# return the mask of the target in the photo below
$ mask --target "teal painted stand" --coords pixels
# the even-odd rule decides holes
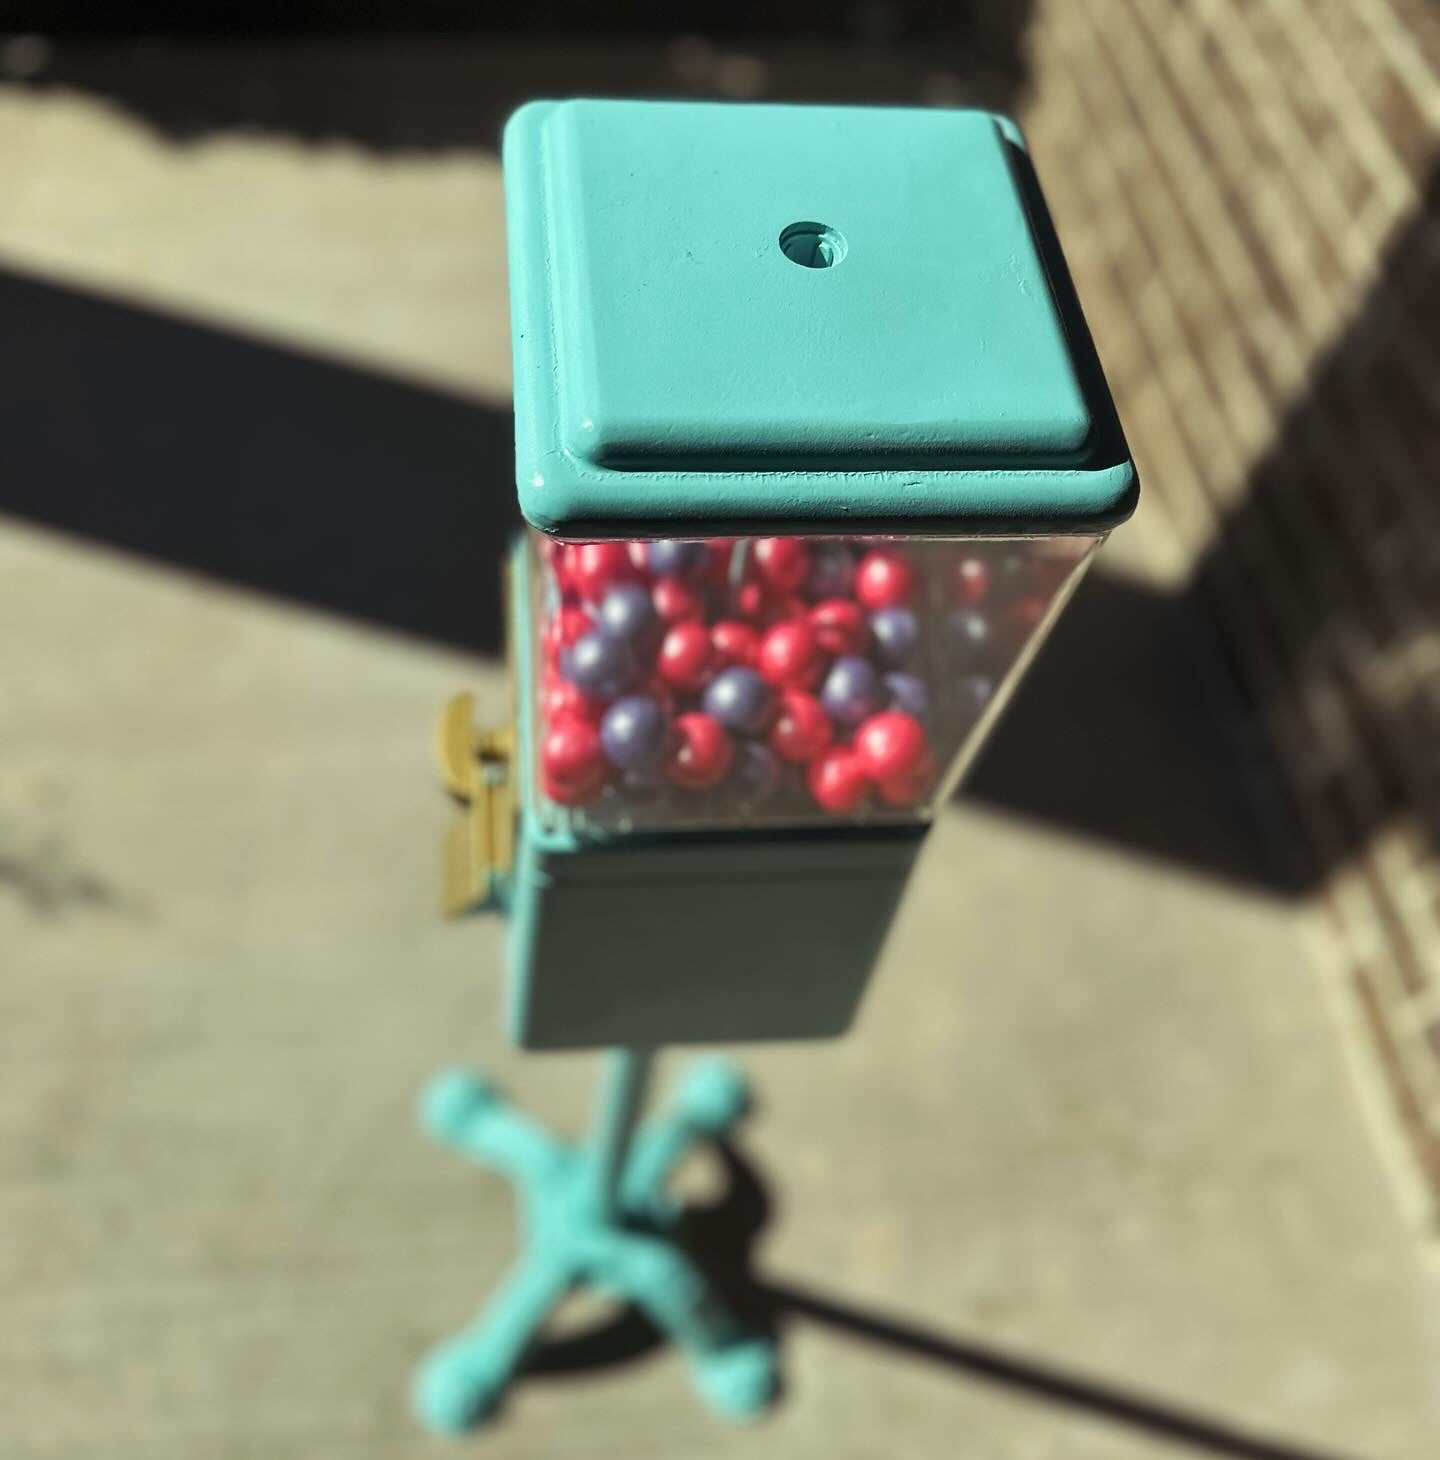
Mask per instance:
[[[583,1144],[565,1144],[511,1106],[483,1078],[464,1070],[443,1071],[429,1083],[421,1099],[421,1124],[435,1139],[512,1180],[519,1192],[525,1250],[508,1278],[474,1322],[429,1353],[416,1374],[412,1400],[421,1423],[436,1432],[457,1433],[491,1416],[551,1311],[571,1290],[585,1285],[635,1304],[686,1353],[700,1397],[718,1414],[741,1421],[765,1410],[777,1390],[776,1355],[772,1341],[744,1330],[675,1241],[680,1209],[666,1191],[667,1178],[680,1158],[700,1142],[718,1137],[742,1117],[748,1104],[745,1082],[732,1064],[713,1058],[691,1067],[670,1110],[636,1130],[653,1064],[653,1050],[621,1049],[608,1053],[593,1133]]]

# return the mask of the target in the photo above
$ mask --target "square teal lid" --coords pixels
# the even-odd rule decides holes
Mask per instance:
[[[1008,119],[977,111],[579,100],[531,103],[512,116],[505,138],[520,508],[534,525],[566,537],[877,531],[951,534],[1103,531],[1133,509],[1136,477],[1018,132]]]

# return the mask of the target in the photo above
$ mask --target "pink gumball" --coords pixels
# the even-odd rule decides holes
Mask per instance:
[[[753,558],[759,577],[778,595],[793,593],[805,582],[809,571],[809,553],[807,545],[798,538],[767,538],[755,540],[752,550]]]
[[[841,746],[826,751],[808,767],[807,783],[813,797],[822,808],[836,815],[852,812],[861,806],[869,792],[869,780],[860,757],[850,748]]]
[[[684,789],[701,790],[716,785],[728,772],[733,761],[734,749],[728,733],[718,720],[702,712],[691,712],[677,717],[664,765],[665,776],[674,784]]]
[[[909,714],[895,709],[872,715],[860,724],[855,736],[854,747],[870,778],[878,783],[910,777],[927,761],[930,752],[927,737],[919,721]]]
[[[829,747],[834,731],[828,715],[816,696],[802,690],[786,689],[778,697],[777,714],[769,735],[769,745],[782,760],[795,764],[808,764]]]
[[[915,570],[908,557],[896,548],[875,548],[866,553],[857,567],[855,582],[855,595],[865,607],[873,611],[883,608],[908,605],[914,595],[916,584]]]
[[[759,655],[759,669],[763,677],[775,687],[808,689],[814,685],[824,667],[824,657],[806,619],[798,618],[777,624],[767,630],[762,640]]]
[[[673,576],[665,576],[656,580],[651,590],[651,594],[656,613],[662,622],[673,624],[689,620],[702,620],[705,615],[705,606],[703,597],[693,585],[683,579]]]
[[[808,619],[817,640],[823,650],[835,656],[859,654],[864,651],[869,631],[865,612],[851,599],[831,598],[820,602],[809,610]]]
[[[703,623],[695,620],[687,620],[669,627],[662,640],[655,665],[660,677],[676,689],[693,692],[704,686],[713,668],[713,652],[709,630]]]
[[[749,624],[734,620],[721,620],[711,625],[710,634],[717,667],[756,667],[761,640],[757,631]]]
[[[586,720],[569,717],[552,722],[547,728],[541,747],[541,763],[543,786],[549,798],[565,805],[582,805],[594,799],[604,785],[608,776],[608,767],[597,728]]]
[[[623,583],[638,581],[640,574],[631,560],[627,543],[607,541],[580,544],[575,551],[571,563],[570,572],[576,589],[587,602],[597,603],[602,599],[607,588]]]

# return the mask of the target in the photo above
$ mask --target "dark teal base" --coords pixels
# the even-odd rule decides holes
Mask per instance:
[[[435,1138],[514,1181],[521,1197],[525,1249],[511,1274],[474,1323],[431,1352],[416,1374],[412,1398],[417,1417],[431,1431],[460,1432],[490,1418],[552,1309],[572,1289],[585,1285],[638,1305],[688,1356],[697,1391],[710,1408],[727,1419],[746,1420],[761,1414],[777,1392],[776,1356],[772,1341],[741,1328],[673,1238],[680,1211],[666,1191],[666,1179],[678,1160],[698,1143],[721,1135],[744,1114],[748,1097],[739,1073],[725,1061],[707,1060],[690,1069],[670,1110],[632,1135],[651,1061],[644,1052],[615,1051],[592,1140],[579,1146],[562,1143],[506,1103],[484,1080],[464,1071],[446,1071],[431,1082],[422,1099],[421,1122]]]
[[[546,852],[522,830],[510,915],[509,1032],[514,1041],[531,1050],[834,1037],[849,1028],[922,844],[920,834],[847,830],[843,835],[673,838],[663,845],[625,844]]]

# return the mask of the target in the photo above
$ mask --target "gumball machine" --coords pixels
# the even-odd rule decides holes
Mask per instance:
[[[495,907],[508,916],[507,1023],[513,1039],[532,1050],[613,1049],[592,1137],[567,1145],[538,1130],[477,1076],[450,1071],[429,1087],[422,1116],[434,1135],[513,1177],[525,1192],[527,1255],[488,1311],[421,1366],[416,1407],[432,1428],[457,1429],[490,1413],[554,1301],[583,1282],[632,1298],[687,1349],[702,1397],[733,1417],[757,1413],[774,1391],[774,1351],[730,1318],[676,1243],[664,1176],[683,1150],[739,1118],[747,1101],[737,1072],[710,1059],[684,1081],[672,1112],[637,1130],[653,1052],[663,1044],[834,1037],[849,1029],[933,816],[954,790],[1101,539],[1134,508],[1136,477],[1018,129],[990,112],[578,100],[531,103],[511,118],[504,142],[515,372],[516,484],[527,529],[512,553],[508,587],[515,725],[479,735],[466,696],[453,701],[442,725],[442,763],[464,810],[452,833],[446,885],[450,911]]]

